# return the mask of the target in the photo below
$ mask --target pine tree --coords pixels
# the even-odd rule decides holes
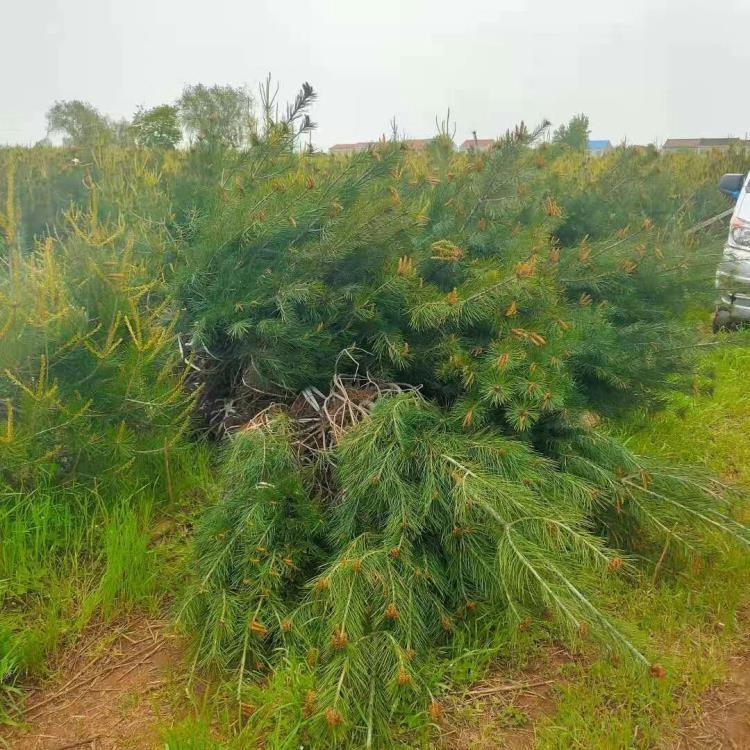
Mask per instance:
[[[97,183],[89,172],[86,179],[88,206],[70,206],[60,219],[68,234],[38,238],[31,250],[15,240],[0,275],[0,394],[3,407],[3,448],[0,460],[0,490],[29,491],[41,483],[95,483],[103,489],[111,483],[121,494],[128,483],[136,484],[156,466],[162,474],[166,453],[181,444],[193,407],[193,398],[184,389],[185,368],[174,345],[175,325],[160,268],[173,243],[156,218],[169,212],[146,154],[123,155],[113,150],[96,156]],[[133,214],[151,214],[139,224],[124,218]],[[123,183],[141,184],[139,192],[124,189]]]
[[[707,186],[720,157],[659,159],[651,150],[621,148],[597,161],[557,144],[531,148],[540,131],[518,126],[485,154],[456,154],[447,120],[424,154],[390,141],[344,161],[298,148],[299,137],[313,127],[307,111],[316,94],[307,84],[278,120],[270,79],[261,91],[260,134],[247,116],[247,99],[237,100],[242,121],[192,153],[96,148],[84,165],[65,150],[0,151],[0,446],[0,490],[7,496],[46,483],[72,488],[89,485],[112,497],[149,482],[170,493],[169,465],[182,448],[196,400],[214,433],[224,436],[220,498],[202,517],[196,537],[195,583],[183,612],[195,640],[195,668],[231,674],[239,711],[259,679],[289,695],[278,715],[252,717],[258,726],[294,726],[300,739],[323,745],[390,746],[392,726],[405,711],[435,717],[440,710],[430,666],[446,655],[508,648],[535,617],[572,642],[592,636],[644,667],[649,663],[648,645],[601,607],[595,591],[637,566],[644,550],[670,539],[677,548],[701,551],[706,529],[747,545],[749,532],[732,519],[731,493],[698,472],[637,456],[608,434],[603,416],[614,408],[647,406],[689,368],[693,332],[680,316],[714,262],[679,231],[713,205]],[[170,297],[175,270],[178,304]]]
[[[237,431],[228,453],[224,495],[200,526],[198,550],[201,578],[187,609],[197,633],[197,664],[235,670],[238,697],[252,674],[305,671],[315,697],[295,696],[304,726],[355,746],[388,745],[389,722],[400,705],[425,710],[433,699],[424,668],[435,648],[511,640],[525,622],[546,612],[571,640],[592,635],[646,666],[645,649],[593,600],[598,581],[628,568],[634,550],[665,535],[695,544],[697,527],[720,531],[743,544],[750,543],[747,530],[732,520],[731,504],[710,480],[636,456],[599,429],[600,411],[616,402],[648,403],[687,362],[689,329],[673,315],[684,302],[684,281],[691,278],[692,249],[667,227],[637,213],[610,235],[563,245],[557,232],[567,218],[546,174],[543,155],[528,148],[537,134],[518,127],[485,155],[457,155],[446,138],[436,139],[425,156],[386,142],[344,161],[295,152],[284,138],[262,141],[225,180],[189,251],[181,295],[195,356],[205,364],[203,408],[216,432]],[[343,381],[347,421],[339,424],[328,407]]]

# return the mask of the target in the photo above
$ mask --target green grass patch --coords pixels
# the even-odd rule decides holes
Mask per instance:
[[[186,559],[193,512],[204,504],[211,477],[208,452],[197,446],[176,461],[172,502],[150,486],[127,492],[117,499],[108,498],[95,487],[39,485],[33,492],[6,495],[0,508],[0,723],[14,721],[21,692],[14,686],[20,678],[24,683],[44,676],[49,672],[49,656],[75,639],[92,620],[115,620],[139,612],[153,615],[181,590],[187,571]]]
[[[696,707],[707,687],[726,676],[726,658],[739,644],[743,635],[738,615],[750,600],[750,562],[746,550],[719,543],[709,559],[691,558],[689,551],[678,561],[666,559],[657,571],[654,559],[643,568],[638,585],[611,592],[608,606],[649,636],[651,652],[658,655],[668,674],[662,681],[636,673],[601,658],[567,666],[565,684],[560,688],[557,712],[539,727],[537,747],[542,750],[653,748],[671,747],[678,724]],[[750,334],[743,332],[722,338],[719,344],[705,353],[689,391],[673,394],[665,408],[656,414],[637,414],[626,428],[634,432],[629,446],[640,452],[657,454],[680,462],[701,465],[736,485],[743,492],[750,488],[750,393],[747,388],[747,374],[750,370]],[[739,503],[738,513],[747,517],[746,504]]]

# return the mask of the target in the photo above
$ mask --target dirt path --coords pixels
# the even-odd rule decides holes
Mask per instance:
[[[75,649],[65,654],[63,662],[56,667],[56,678],[30,692],[24,717],[25,725],[22,730],[5,736],[0,729],[0,745],[15,750],[150,750],[163,747],[157,732],[157,725],[173,716],[175,689],[181,670],[181,649],[175,639],[167,635],[164,622],[142,619],[108,633],[92,633]]]
[[[535,725],[544,717],[553,713],[555,708],[554,686],[562,681],[562,667],[573,658],[564,648],[550,647],[542,650],[529,666],[511,679],[499,670],[461,695],[456,695],[447,703],[443,734],[438,747],[445,750],[531,750],[534,746],[536,734]]]
[[[746,647],[744,651],[735,655],[730,659],[728,679],[708,692],[702,703],[698,716],[680,731],[674,750],[750,750],[750,647]]]
[[[535,746],[537,725],[545,718],[553,715],[556,709],[555,686],[564,683],[563,668],[573,658],[563,649],[548,648],[542,651],[529,667],[512,679],[499,672],[447,702],[443,723],[444,733],[439,742],[440,750],[532,750]],[[730,658],[727,679],[708,691],[695,711],[684,721],[670,750],[750,750],[750,628],[742,648]],[[610,750],[610,748],[592,748],[589,750]]]
[[[142,619],[113,630],[90,633],[79,646],[66,653],[55,671],[56,678],[30,691],[22,731],[0,733],[0,747],[16,750],[151,750],[162,749],[158,728],[182,712],[184,675],[182,649],[161,621]],[[555,711],[555,686],[564,681],[563,668],[572,658],[564,649],[551,647],[543,650],[525,670],[510,677],[501,670],[446,702],[442,723],[444,731],[436,746],[442,750],[530,750],[535,746],[536,725]],[[682,726],[672,750],[750,750],[750,630],[743,649],[730,659],[728,679],[708,692],[698,710]]]

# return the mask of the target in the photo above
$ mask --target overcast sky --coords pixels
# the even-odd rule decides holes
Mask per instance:
[[[281,83],[282,97],[292,96],[299,83],[308,79],[320,93],[312,117],[320,124],[313,141],[322,148],[342,142],[374,139],[387,130],[393,115],[409,138],[435,135],[435,115],[442,117],[450,106],[459,142],[476,130],[480,137],[494,137],[521,119],[533,124],[545,117],[557,124],[578,112],[589,114],[593,137],[644,144],[672,137],[744,135],[750,130],[747,38],[750,27],[750,0],[376,0],[3,0],[0,51],[0,142],[31,143],[45,136],[45,111],[55,100],[80,98],[114,117],[129,117],[139,104],[150,106],[174,100],[188,83],[248,85],[253,91],[269,70]]]

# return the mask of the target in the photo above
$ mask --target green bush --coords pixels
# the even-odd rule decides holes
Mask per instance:
[[[0,678],[0,693],[13,698],[15,680],[43,673],[47,653],[77,634],[91,617],[108,617],[132,607],[152,607],[156,598],[154,558],[145,524],[151,508],[163,508],[192,481],[196,449],[185,439],[194,399],[184,387],[185,368],[174,333],[174,313],[166,293],[166,263],[177,247],[168,232],[169,204],[149,155],[111,150],[97,154],[92,169],[71,166],[67,152],[48,149],[6,152],[5,207],[0,224],[4,241],[0,249]],[[43,192],[45,169],[53,186],[72,171],[85,194],[72,193],[39,209],[34,190]],[[36,210],[46,217],[44,230],[36,239],[28,235],[39,230]]]
[[[246,679],[308,665],[309,692],[292,688],[301,738],[322,736],[353,747],[387,744],[399,716],[438,712],[428,667],[436,652],[510,644],[531,618],[549,618],[555,631],[573,641],[593,635],[648,668],[641,643],[596,604],[594,591],[667,535],[695,545],[697,527],[710,527],[748,544],[748,532],[731,518],[731,504],[709,479],[635,455],[600,429],[601,412],[647,405],[674,386],[673,376],[689,369],[694,332],[683,316],[706,281],[705,249],[682,233],[673,212],[644,211],[651,199],[606,195],[606,171],[561,148],[531,149],[533,135],[520,128],[484,155],[457,155],[442,137],[423,155],[387,142],[344,161],[294,153],[268,142],[245,155],[225,179],[187,249],[180,290],[184,328],[202,370],[202,408],[213,430],[234,432],[225,462],[222,500],[205,515],[197,536],[198,579],[187,609],[201,667],[234,671],[239,700]],[[573,227],[563,207],[572,161],[597,175],[603,209],[589,238]],[[666,167],[655,154],[622,150],[603,164],[635,175]],[[696,184],[668,170],[664,183],[692,202]]]
[[[663,156],[650,149],[620,148],[596,161],[560,141],[537,147],[535,134],[520,126],[484,154],[457,154],[444,133],[422,153],[385,141],[347,160],[293,149],[295,136],[311,126],[304,112],[314,93],[306,86],[281,124],[269,115],[247,152],[204,144],[189,152],[108,147],[88,149],[85,158],[53,148],[0,151],[0,534],[0,680],[9,694],[19,677],[43,670],[45,654],[93,616],[152,606],[161,582],[147,528],[149,519],[194,482],[200,427],[223,439],[220,501],[207,508],[197,528],[185,620],[194,638],[196,667],[229,679],[242,741],[390,747],[396,735],[437,720],[444,658],[509,651],[532,619],[573,643],[592,636],[646,669],[652,657],[642,638],[601,606],[595,592],[669,539],[700,550],[702,526],[746,544],[748,531],[734,521],[727,491],[699,473],[635,455],[605,431],[602,415],[648,406],[679,386],[681,374],[690,372],[695,334],[684,313],[708,297],[719,241],[703,242],[682,230],[724,207],[713,186],[719,173],[738,170],[737,155]]]

